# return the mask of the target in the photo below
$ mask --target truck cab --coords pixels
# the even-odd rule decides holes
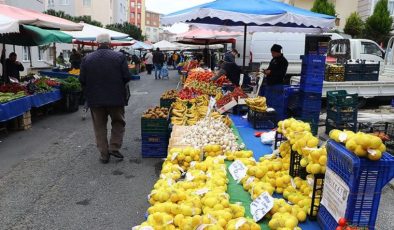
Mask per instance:
[[[338,58],[340,62],[344,62],[348,60],[364,60],[370,62],[384,62],[385,52],[376,42],[366,39],[336,39],[330,41],[328,51],[328,62],[336,62]]]

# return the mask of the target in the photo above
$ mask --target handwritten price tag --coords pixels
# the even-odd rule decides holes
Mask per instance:
[[[268,192],[264,192],[250,204],[250,209],[253,216],[254,221],[257,222],[263,218],[272,208],[274,204],[274,199]]]
[[[207,118],[210,114],[212,110],[216,103],[216,99],[214,97],[210,97],[210,99],[207,112],[206,116]]]
[[[239,181],[245,177],[247,172],[247,168],[241,161],[237,160],[236,160],[229,166],[229,169],[230,173],[234,179],[234,180]]]

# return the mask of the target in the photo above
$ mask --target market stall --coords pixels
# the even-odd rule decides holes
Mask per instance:
[[[394,177],[394,157],[385,151],[386,146],[380,136],[364,133],[334,130],[329,133],[330,140],[326,143],[321,142],[312,132],[311,124],[290,117],[277,120],[276,111],[270,108],[270,98],[245,94],[239,87],[229,92],[222,82],[209,82],[212,72],[201,69],[191,69],[183,89],[167,91],[160,98],[160,106],[146,111],[141,118],[142,156],[165,158],[160,177],[148,197],[150,205],[144,222],[134,229],[157,229],[165,226],[170,229],[311,229],[346,229],[346,225],[354,229],[374,229],[381,191],[384,185]],[[343,102],[347,95],[332,95],[337,102]],[[338,196],[333,191],[338,185],[343,186],[343,193]],[[247,110],[239,113],[233,109],[239,106],[246,106]],[[291,87],[287,87],[288,92],[295,90]],[[365,213],[360,217],[359,212]],[[351,177],[349,168],[353,173]]]

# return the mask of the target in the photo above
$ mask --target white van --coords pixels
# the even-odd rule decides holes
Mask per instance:
[[[273,44],[278,44],[282,46],[284,55],[289,63],[287,74],[290,75],[299,75],[301,71],[301,64],[300,55],[304,54],[306,33],[286,33],[264,32],[257,32],[247,36],[246,55],[246,61],[245,65],[259,66],[262,68],[267,68],[272,57],[270,50]],[[244,39],[242,35],[236,38],[236,48],[240,53],[240,57],[236,59],[237,64],[242,66],[243,58],[243,43]],[[324,33],[324,35],[330,35],[332,40],[350,38],[349,36],[336,33]],[[360,57],[359,52],[352,52],[352,57]]]

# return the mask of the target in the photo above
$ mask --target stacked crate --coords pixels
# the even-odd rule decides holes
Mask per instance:
[[[298,97],[300,89],[298,86],[280,85],[276,85],[278,86],[269,86],[265,87],[264,94],[267,100],[267,104],[269,108],[274,108],[276,112],[276,120],[279,121],[288,118],[288,110],[290,107],[294,107],[295,102],[296,103],[298,104]]]
[[[327,144],[327,170],[325,176],[325,180],[322,200],[318,214],[318,221],[321,229],[326,230],[336,229],[338,225],[338,219],[342,217],[346,219],[350,225],[359,227],[357,228],[374,230],[382,191],[383,187],[394,177],[394,157],[387,153],[383,153],[382,158],[377,161],[372,161],[366,158],[360,158],[340,144],[331,140]]]
[[[325,74],[325,56],[315,55],[305,55],[301,56],[302,62],[300,89],[299,110],[298,111],[297,118],[306,122],[310,123],[312,132],[315,136],[318,130],[318,126],[321,107],[322,95],[323,82]]]
[[[163,118],[155,119],[150,119],[142,117],[141,120],[141,131],[142,147],[141,151],[142,153],[142,157],[147,158],[165,158],[167,155],[167,150],[169,142],[169,123],[168,119]]]
[[[341,82],[345,81],[345,67],[340,65],[334,65],[330,64],[332,65],[326,65],[325,77],[325,81],[332,82]]]
[[[357,129],[357,124],[358,102],[358,94],[349,94],[344,90],[340,90],[336,91],[327,91],[327,107],[326,130],[327,135],[333,129],[338,129],[342,130],[344,129],[351,130],[355,132]]]
[[[380,68],[380,63],[365,63],[365,61],[361,61],[363,62],[348,63],[348,61],[345,65],[345,81],[378,81]]]

